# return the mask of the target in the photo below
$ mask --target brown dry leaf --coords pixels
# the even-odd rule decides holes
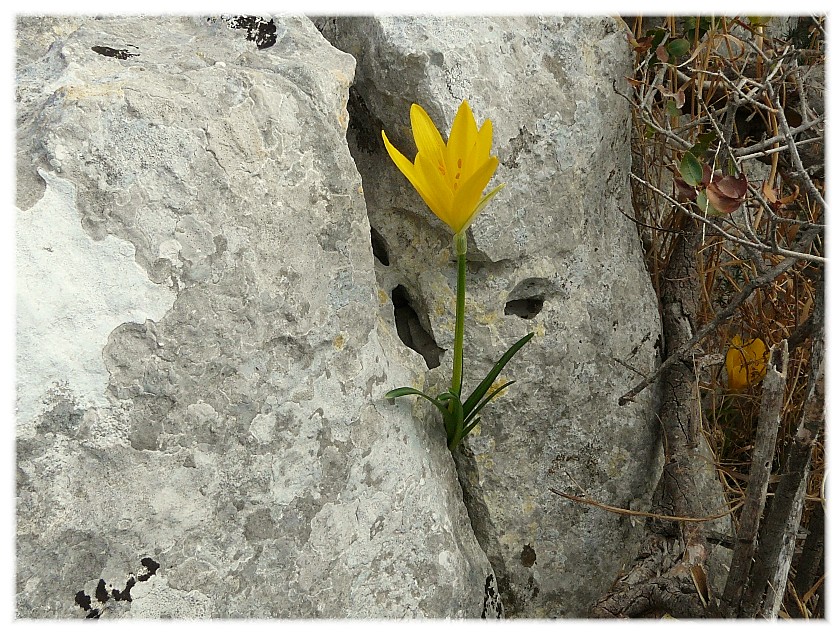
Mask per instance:
[[[730,176],[723,176],[717,172],[706,189],[706,195],[709,201],[716,210],[721,213],[728,214],[732,213],[738,209],[744,201],[747,190],[747,182],[746,175],[742,174],[737,178]]]
[[[724,195],[731,198],[743,199],[746,194],[748,186],[746,175],[742,173],[738,178],[729,175],[714,179],[714,183],[718,190]]]
[[[799,316],[799,323],[803,323],[810,316],[813,305],[813,297],[809,296],[805,301],[801,308]]]
[[[730,214],[737,210],[740,206],[742,201],[739,199],[729,197],[722,194],[715,184],[710,184],[706,189],[706,196],[714,209],[723,214]]]
[[[788,196],[781,198],[780,201],[781,204],[786,205],[794,201],[799,195],[800,190],[798,184],[794,184],[794,193]]]
[[[693,565],[690,570],[691,576],[699,596],[704,607],[708,607],[709,597],[709,592],[706,573],[701,565]]]

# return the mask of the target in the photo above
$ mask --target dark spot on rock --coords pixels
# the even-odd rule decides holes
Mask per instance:
[[[349,92],[347,107],[349,122],[347,133],[348,139],[352,138],[357,148],[368,154],[384,151],[384,145],[380,135],[384,124],[371,112],[362,96],[356,88],[351,86]]]
[[[535,551],[530,544],[526,544],[523,548],[520,558],[521,564],[527,568],[532,567],[536,561],[536,555]]]
[[[262,18],[255,16],[237,16],[226,19],[227,23],[230,28],[247,30],[246,39],[255,42],[258,49],[264,49],[273,46],[276,42],[276,26],[271,18],[268,22]]]
[[[131,591],[137,583],[147,581],[160,568],[159,564],[149,557],[145,557],[140,560],[144,570],[136,578],[133,572],[129,574],[124,588],[121,590],[106,583],[104,579],[99,580],[94,595],[97,601],[102,605],[98,608],[92,608],[91,597],[82,590],[78,591],[75,596],[75,603],[81,608],[87,612],[85,618],[100,618],[101,614],[107,609],[109,601],[132,601]],[[110,594],[107,588],[111,587]]]
[[[95,597],[99,602],[104,603],[108,601],[109,597],[104,579],[100,579],[95,592]]]
[[[87,611],[91,610],[91,597],[82,590],[77,592],[75,596],[75,603],[83,609]]]
[[[275,523],[269,510],[265,508],[260,508],[251,513],[246,519],[244,529],[244,535],[247,541],[254,542],[273,538],[277,536],[276,531]]]
[[[484,601],[481,617],[483,619],[491,618],[500,619],[503,617],[504,611],[501,599],[495,587],[495,579],[493,574],[489,574],[485,580]]]
[[[96,53],[104,56],[111,57],[122,60],[125,60],[129,58],[139,56],[139,53],[132,53],[125,49],[115,49],[110,47],[100,46],[94,46],[90,49]]]
[[[85,411],[78,407],[70,395],[60,390],[54,390],[50,392],[51,407],[42,414],[37,424],[38,432],[61,434],[72,437],[78,432]]]
[[[387,245],[384,239],[378,231],[371,226],[371,242],[373,254],[376,259],[385,266],[389,266],[389,258]]]
[[[416,310],[412,305],[407,289],[399,284],[392,292],[392,299],[394,306],[395,323],[398,335],[405,345],[422,355],[429,370],[440,366],[440,357],[444,349],[438,347],[433,337],[423,325]]]
[[[125,587],[121,592],[115,589],[111,592],[114,600],[121,601],[120,600],[132,602],[132,598],[130,594],[132,588],[136,585],[137,581],[134,577],[129,577]]]
[[[150,577],[154,575],[160,567],[160,564],[148,557],[141,558],[141,565],[146,568],[147,572],[139,575],[138,580],[142,582],[147,581]]]

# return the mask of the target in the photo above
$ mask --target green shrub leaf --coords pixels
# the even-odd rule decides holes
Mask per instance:
[[[698,159],[691,152],[686,152],[684,155],[679,167],[681,176],[686,183],[691,186],[696,186],[701,183],[703,176],[703,169]]]
[[[690,43],[685,38],[680,38],[668,42],[665,47],[669,54],[675,57],[679,57],[686,54],[690,48]]]

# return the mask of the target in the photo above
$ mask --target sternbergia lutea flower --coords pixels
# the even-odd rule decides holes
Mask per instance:
[[[413,135],[418,152],[413,163],[391,144],[383,130],[382,135],[388,153],[401,172],[405,175],[431,210],[457,234],[463,233],[482,209],[504,185],[499,185],[486,194],[482,194],[498,166],[498,157],[490,155],[492,139],[492,123],[488,120],[478,129],[474,116],[467,102],[463,101],[456,114],[449,137],[446,143],[425,110],[417,104],[411,105],[410,116]]]
[[[469,104],[465,100],[459,107],[446,143],[426,112],[417,103],[411,106],[410,117],[417,153],[413,164],[392,145],[383,130],[382,135],[387,151],[398,168],[408,179],[432,211],[452,229],[457,263],[456,315],[453,352],[453,369],[450,389],[435,397],[409,386],[393,389],[385,394],[386,399],[412,395],[421,396],[435,405],[442,415],[449,448],[453,451],[479,422],[478,412],[515,381],[509,380],[497,386],[495,381],[507,363],[535,334],[530,332],[509,348],[467,399],[462,401],[463,373],[463,354],[467,252],[466,230],[480,211],[504,185],[499,185],[486,194],[483,193],[498,166],[498,157],[490,155],[492,139],[492,123],[487,119],[479,130]]]

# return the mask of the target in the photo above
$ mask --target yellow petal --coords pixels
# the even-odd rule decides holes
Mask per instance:
[[[476,161],[476,167],[490,156],[493,130],[492,123],[488,118],[483,124],[477,135],[474,149],[472,153]]]
[[[469,178],[475,171],[479,167],[489,158],[492,139],[492,124],[490,120],[486,120],[476,135],[475,142],[472,148],[468,153],[467,159],[465,165],[466,178]]]
[[[412,104],[410,112],[410,117],[415,143],[420,154],[424,154],[439,170],[445,171],[445,147],[441,135],[424,109],[416,104]]]
[[[383,140],[389,155],[398,168],[418,191],[420,188],[418,184],[420,176],[412,163],[392,145],[383,130],[382,133]]]
[[[459,230],[462,231],[470,226],[475,218],[499,191],[504,188],[505,184],[502,183],[489,192],[481,199],[472,213],[466,220]]]
[[[384,130],[382,130],[382,137],[389,155],[398,168],[409,180],[413,182],[414,165],[398,150],[390,142]]]
[[[498,159],[495,157],[489,157],[475,172],[455,193],[453,204],[454,215],[457,215],[464,223],[468,218],[472,217],[484,189],[493,175],[498,165]]]
[[[385,145],[389,155],[398,168],[406,177],[427,205],[431,208],[437,203],[434,197],[430,195],[429,187],[421,171],[404,156],[391,144],[383,129],[382,134]]]
[[[470,168],[467,164],[472,157],[472,153],[477,137],[478,131],[474,117],[467,101],[463,101],[459,108],[455,117],[447,144],[446,156],[448,181],[453,188],[456,182],[459,188],[471,174]]]
[[[452,213],[452,193],[445,181],[444,177],[428,157],[421,153],[418,153],[415,163],[416,168],[421,176],[425,192],[424,199],[432,211],[444,222],[451,227],[453,222]]]

